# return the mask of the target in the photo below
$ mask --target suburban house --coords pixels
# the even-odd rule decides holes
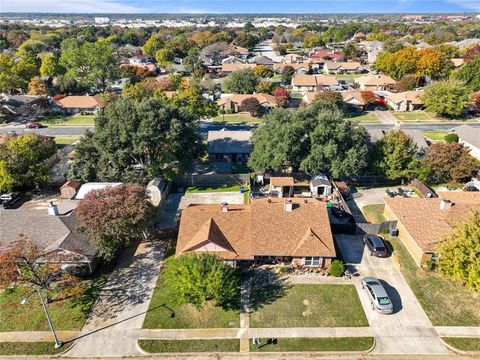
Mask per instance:
[[[262,55],[258,55],[253,58],[252,63],[256,64],[257,65],[261,65],[266,66],[270,68],[273,68],[274,64],[274,61],[271,59],[267,57]]]
[[[424,136],[420,130],[414,129],[401,129],[402,132],[411,137],[420,150],[422,151],[428,148],[428,144]],[[377,142],[383,138],[383,137],[388,132],[382,129],[372,129],[370,128],[367,130],[370,136],[370,140],[373,144]],[[398,131],[397,126],[392,129],[394,131]]]
[[[238,63],[222,63],[221,70],[222,74],[231,74],[232,72],[240,70],[249,68],[252,69],[256,67],[257,66],[256,64]]]
[[[480,128],[475,128],[469,125],[462,125],[453,129],[453,132],[457,134],[459,138],[459,143],[463,144],[466,148],[470,149],[470,154],[474,157],[480,160]]]
[[[97,112],[106,105],[104,101],[99,94],[92,96],[67,96],[57,101],[57,105],[61,108],[60,109],[68,113],[73,114],[80,112],[88,112],[93,113]]]
[[[51,204],[48,210],[24,210],[20,209],[12,210],[4,210],[0,211],[0,223],[4,224],[8,224],[8,231],[0,231],[0,251],[6,251],[9,246],[22,237],[28,238],[32,243],[40,248],[42,253],[42,258],[46,260],[59,263],[64,267],[72,267],[85,269],[88,273],[92,273],[98,264],[97,251],[86,236],[78,230],[79,222],[75,214],[75,209],[78,202],[67,200],[61,202],[58,206]]]
[[[234,64],[245,63],[246,61],[245,59],[232,55],[227,57],[223,59],[222,59],[221,63],[224,64]]]
[[[128,59],[129,64],[132,65],[144,65],[153,63],[153,59],[151,56],[147,55],[136,55]]]
[[[340,62],[326,61],[323,68],[325,73],[330,74],[335,74],[354,73],[358,73],[361,69],[361,64],[358,62]]]
[[[415,90],[413,91],[408,91],[397,93],[389,93],[384,96],[385,103],[389,106],[395,111],[404,112],[419,110],[423,107],[423,101],[420,96],[423,94],[423,90]]]
[[[354,79],[355,82],[360,85],[360,90],[387,90],[391,88],[396,85],[396,81],[390,77],[385,75],[370,75],[372,74],[363,76]]]
[[[208,131],[208,150],[209,160],[212,162],[225,162],[243,164],[245,165],[252,150],[252,145],[251,141],[252,131],[234,131],[221,130],[219,131]]]
[[[277,102],[274,96],[269,94],[263,93],[259,93],[257,94],[237,94],[223,97],[217,101],[218,106],[226,111],[230,111],[234,113],[241,111],[241,105],[244,100],[251,98],[256,98],[265,112],[272,108],[277,107]]]
[[[385,203],[384,216],[389,220],[396,220],[399,233],[399,237],[419,267],[425,265],[427,261],[434,259],[439,245],[443,238],[451,232],[454,225],[467,219],[471,211],[476,211],[480,210],[480,192],[448,191],[450,192],[438,192],[439,198],[405,198],[401,197],[385,198]]]
[[[327,75],[294,75],[292,79],[292,86],[294,91],[311,92],[325,90],[327,90],[334,86],[338,85],[338,81],[335,76]]]
[[[211,204],[201,205],[190,205],[182,211],[176,250],[176,256],[191,252],[202,253],[206,252],[216,254],[232,266],[242,263],[264,264],[281,262],[300,268],[321,267],[325,268],[329,266],[332,260],[336,255],[326,204],[314,199],[257,199],[246,205]]]
[[[306,63],[275,63],[273,66],[274,71],[279,74],[283,73],[284,69],[286,66],[290,66],[294,69],[296,74],[307,74],[310,68],[310,64]]]
[[[233,43],[232,43],[227,46],[223,53],[226,56],[234,56],[245,59],[246,60],[249,54],[249,49],[234,45]]]
[[[299,63],[303,62],[304,58],[303,56],[294,53],[291,53],[284,55],[283,60],[284,63],[289,64]]]
[[[349,112],[361,112],[365,110],[366,104],[360,91],[344,91],[346,92],[341,92],[344,104],[344,108]]]
[[[331,60],[336,61],[342,61],[344,58],[342,54],[338,54],[334,52],[332,51],[334,50],[327,50],[324,49],[313,52],[310,56],[310,58],[317,59],[321,59],[325,61]]]
[[[367,60],[368,64],[374,64],[377,58],[378,54],[382,51],[383,51],[383,43],[379,41],[375,40],[376,41],[365,41],[361,42],[367,55]]]

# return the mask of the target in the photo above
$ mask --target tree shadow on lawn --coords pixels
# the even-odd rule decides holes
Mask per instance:
[[[291,287],[287,280],[279,274],[275,272],[270,268],[259,267],[252,270],[251,269],[250,290],[249,309],[254,311],[258,310],[264,306],[270,304],[283,297]]]

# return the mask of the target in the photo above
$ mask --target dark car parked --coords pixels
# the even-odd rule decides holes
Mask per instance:
[[[36,122],[30,122],[32,123],[28,123],[26,126],[27,129],[38,129],[46,127],[40,123]]]
[[[387,257],[388,255],[388,250],[383,238],[377,235],[372,235],[368,234],[363,237],[364,242],[369,251],[370,256],[383,257]]]
[[[17,202],[22,198],[22,194],[14,192],[15,193],[11,193],[5,194],[0,195],[0,208],[2,208],[6,209],[10,208]]]

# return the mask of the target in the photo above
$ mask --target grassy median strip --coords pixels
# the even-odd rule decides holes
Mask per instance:
[[[480,352],[480,338],[476,338],[456,337],[443,337],[442,339],[448,344],[456,349],[461,350],[459,351],[476,352]]]
[[[240,343],[239,339],[204,339],[200,340],[139,340],[139,344],[142,349],[149,353],[179,353],[202,352],[238,352]]]
[[[330,284],[314,285],[296,284],[298,285],[288,285],[283,288],[267,286],[250,294],[250,327],[254,328],[277,327],[351,327],[369,326],[354,285],[334,285]]]
[[[424,310],[434,326],[480,326],[480,313],[478,310],[478,299],[475,298],[474,294],[460,283],[453,280],[446,279],[434,272],[423,269],[418,267],[404,246],[398,238],[387,237],[394,249],[394,255],[398,260],[400,264],[401,270],[407,282],[422,306]]]
[[[95,115],[72,115],[74,116],[61,117],[57,117],[41,120],[41,124],[49,126],[94,126]]]
[[[334,338],[288,338],[268,339],[262,338],[259,345],[255,345],[250,341],[250,352],[290,352],[313,351],[368,351],[373,345],[374,341],[373,337],[336,337]]]
[[[55,350],[53,342],[0,342],[0,355],[4,356],[11,355],[53,355],[57,354],[66,350],[64,346]]]

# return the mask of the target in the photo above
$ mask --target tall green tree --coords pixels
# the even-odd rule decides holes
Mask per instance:
[[[224,92],[230,93],[243,94],[250,94],[254,93],[257,86],[259,82],[259,77],[254,73],[252,69],[247,68],[241,70],[235,71],[228,77],[225,80],[222,84],[222,88]]]
[[[452,232],[448,234],[440,245],[438,253],[439,255],[437,266],[438,271],[445,276],[458,280],[465,284],[472,290],[480,293],[480,212],[473,212],[467,221],[458,224],[454,227]]]
[[[462,66],[459,70],[456,77],[460,80],[464,82],[472,91],[480,91],[480,54],[473,58],[473,59]]]
[[[284,67],[281,78],[283,84],[286,85],[290,85],[292,80],[292,78],[295,73],[295,69],[291,66],[288,65]]]
[[[42,60],[40,68],[40,74],[43,78],[43,76],[47,76],[54,77],[62,73],[62,69],[60,65],[59,66],[59,61],[57,57],[51,54],[42,57],[41,60]]]
[[[426,110],[437,114],[441,116],[452,117],[457,117],[461,115],[470,102],[470,91],[462,82],[454,80],[440,82],[434,83],[426,87],[425,91],[422,97]]]
[[[148,99],[141,102],[134,102],[124,99],[119,99],[108,104],[99,114],[96,119],[95,133],[87,133],[80,141],[76,149],[76,155],[71,168],[70,178],[86,181],[98,180],[103,181],[135,181],[142,182],[160,175],[167,179],[172,180],[195,160],[199,157],[202,151],[201,140],[197,132],[197,119],[186,109],[175,105],[162,99]]]
[[[156,54],[158,50],[159,50],[165,46],[165,44],[158,35],[154,34],[146,41],[146,42],[142,48],[142,53],[148,55],[152,56],[150,57],[155,57]]]

